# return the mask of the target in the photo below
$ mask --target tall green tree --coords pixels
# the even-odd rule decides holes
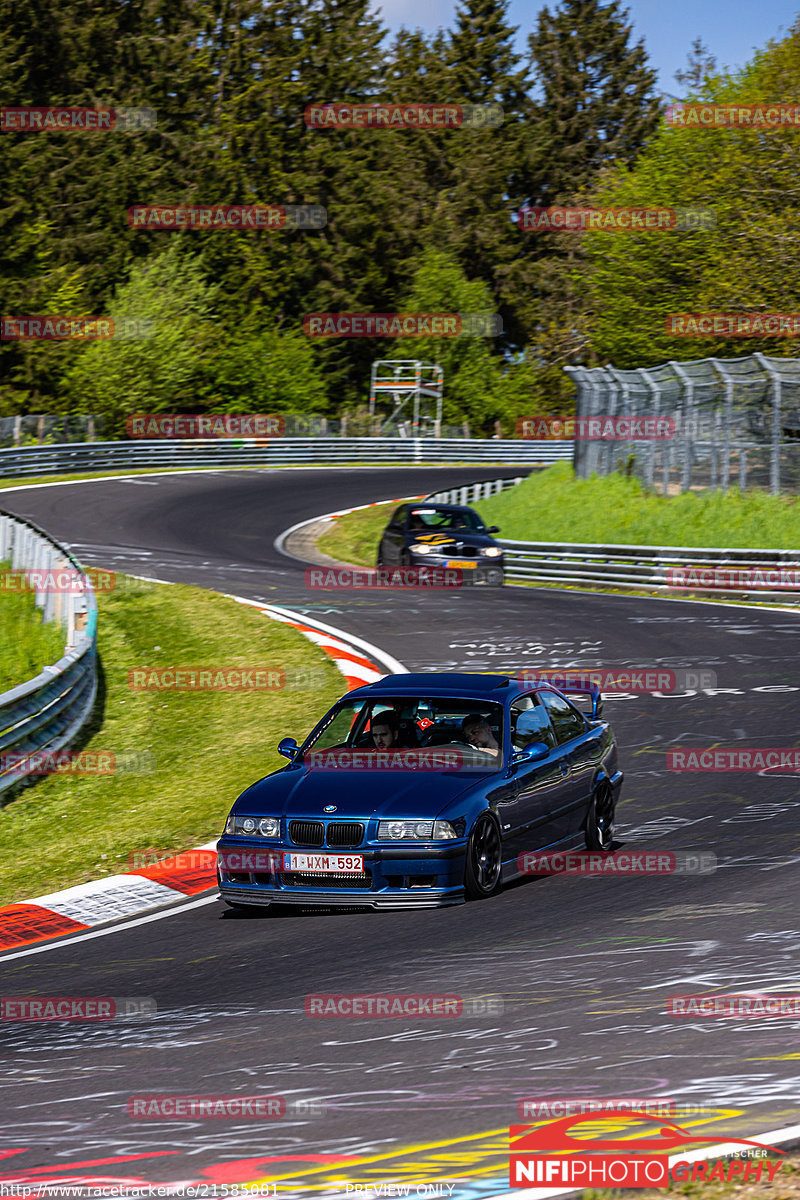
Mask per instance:
[[[656,74],[648,65],[643,40],[633,41],[630,15],[617,0],[603,6],[599,0],[564,0],[554,12],[546,7],[540,11],[536,30],[528,39],[542,97],[538,106],[541,164],[547,166],[534,181],[529,202],[544,205],[564,203],[587,192],[604,168],[632,164],[658,125],[661,107],[656,90]]]
[[[536,110],[534,146],[526,164],[529,176],[518,181],[528,206],[584,203],[594,185],[609,170],[633,164],[658,125],[661,103],[655,89],[656,73],[649,67],[643,41],[633,41],[630,16],[617,0],[602,5],[599,0],[564,0],[558,9],[543,8],[529,43],[541,93]],[[591,356],[589,339],[588,298],[581,239],[571,234],[521,233],[521,249],[532,283],[526,321],[532,355],[542,361],[542,374],[551,395],[553,409],[562,410],[571,403],[573,389],[561,368]]]
[[[678,337],[667,333],[666,318],[676,312],[795,312],[800,288],[800,213],[796,200],[800,150],[794,129],[693,129],[664,126],[631,170],[609,179],[596,196],[602,204],[681,205],[709,210],[714,226],[693,233],[635,234],[624,236],[587,235],[588,277],[592,292],[592,345],[597,356],[623,366],[643,366],[666,360],[709,356],[736,357],[756,351],[779,356],[797,356],[797,341],[791,338]],[[800,74],[800,19],[785,38],[772,42],[738,73],[712,76],[701,89],[700,99],[713,104],[793,103]]]

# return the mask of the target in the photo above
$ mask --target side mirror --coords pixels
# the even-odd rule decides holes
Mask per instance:
[[[299,752],[299,748],[295,739],[290,737],[286,737],[282,739],[277,748],[280,755],[292,761]]]
[[[547,757],[550,752],[550,748],[543,742],[534,741],[522,750],[513,754],[511,760],[512,765],[539,761]]]
[[[490,526],[487,531],[490,534],[500,533],[500,527],[494,526]]]

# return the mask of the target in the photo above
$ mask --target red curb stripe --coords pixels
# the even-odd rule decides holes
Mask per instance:
[[[45,940],[65,934],[87,930],[89,926],[35,904],[23,903],[0,908],[0,950]]]
[[[199,893],[217,885],[216,870],[217,852],[209,850],[205,851],[195,850],[184,852],[162,862],[127,874],[143,877],[188,895]],[[189,867],[181,866],[181,859],[190,856],[196,865]]]
[[[380,667],[361,652],[346,648],[340,648],[318,644],[314,638],[316,646],[332,659],[344,660],[355,663],[379,674],[383,673]],[[313,633],[318,635],[324,632],[296,622],[286,622],[299,631],[304,633]],[[324,635],[330,637],[334,635]]]

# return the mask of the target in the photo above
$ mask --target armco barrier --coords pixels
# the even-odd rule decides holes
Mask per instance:
[[[92,585],[71,553],[32,523],[0,512],[0,561],[9,562],[13,571],[33,570],[42,573],[70,568],[82,577],[82,591],[56,594],[46,579],[31,579],[37,586],[35,602],[42,611],[44,620],[59,620],[65,631],[65,654],[57,663],[45,667],[38,676],[0,695],[0,755],[27,755],[42,751],[56,752],[69,746],[91,715],[97,691],[96,643],[97,605]],[[0,770],[0,796],[30,773],[30,765],[22,761],[15,766]]]
[[[426,500],[435,503],[469,506],[517,485],[522,482],[525,477],[520,476],[509,479],[500,479],[481,482],[434,493],[426,497]]]
[[[573,442],[558,441],[404,438],[328,438],[305,438],[190,440],[159,440],[80,443],[0,449],[0,477],[151,468],[165,470],[188,468],[272,467],[297,465],[396,464],[480,464],[545,465],[573,458]]]
[[[554,585],[601,586],[617,589],[653,590],[669,592],[677,596],[691,592],[722,598],[726,595],[779,599],[788,604],[800,604],[800,558],[797,550],[698,548],[586,544],[570,544],[499,540],[505,551],[506,577],[511,580],[546,582]],[[739,572],[761,568],[762,577],[777,569],[791,577],[779,587],[760,586],[704,586],[690,582],[681,588],[666,573],[677,566],[696,573],[708,570]]]

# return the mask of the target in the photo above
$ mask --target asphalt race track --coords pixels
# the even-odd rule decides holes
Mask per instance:
[[[797,615],[786,612],[515,587],[430,593],[317,593],[304,588],[303,566],[273,549],[275,536],[298,521],[335,509],[519,471],[460,469],[280,470],[152,476],[4,492],[0,506],[35,521],[72,547],[83,562],[281,604],[372,641],[413,670],[515,670],[547,666],[655,666],[716,672],[717,689],[606,700],[626,775],[618,817],[618,839],[628,848],[715,853],[716,872],[677,877],[539,878],[514,885],[487,902],[419,912],[240,915],[209,896],[67,942],[3,955],[1,994],[152,996],[159,1007],[155,1019],[92,1024],[4,1024],[0,1096],[5,1115],[2,1147],[28,1149],[0,1163],[0,1178],[25,1168],[41,1178],[227,1183],[258,1179],[281,1180],[277,1195],[346,1194],[330,1181],[465,1181],[443,1195],[488,1197],[507,1190],[507,1127],[518,1120],[517,1101],[528,1096],[662,1097],[708,1110],[682,1122],[723,1142],[797,1124],[800,1090],[798,1018],[683,1018],[666,1015],[667,997],[700,993],[798,991],[800,803],[796,777],[770,774],[675,774],[666,769],[665,751],[674,746],[791,747],[798,741]],[[126,1101],[133,1093],[268,1094],[323,1102],[324,1114],[277,1120],[138,1120],[127,1117]],[[303,1015],[308,993],[383,993],[395,991],[503,1000],[504,1013],[448,1019],[315,1019]]]

